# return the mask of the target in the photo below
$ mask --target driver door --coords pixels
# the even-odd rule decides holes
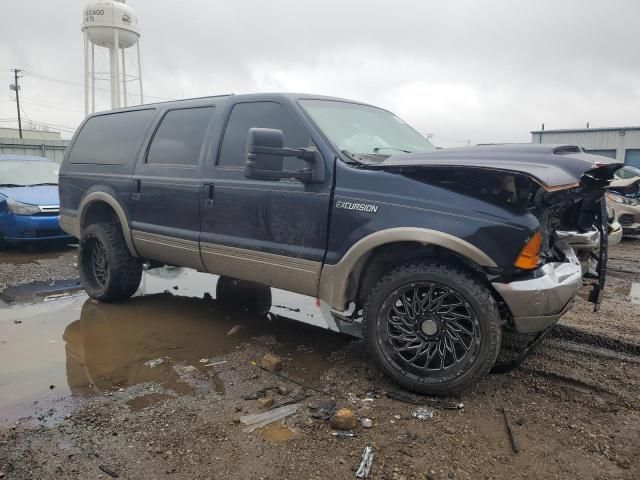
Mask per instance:
[[[210,204],[201,210],[201,253],[204,264],[210,272],[244,280],[254,281],[267,285],[308,295],[316,295],[322,263],[326,247],[332,176],[327,172],[324,183],[305,184],[297,180],[283,180],[276,181],[248,179],[244,174],[247,136],[250,128],[269,128],[283,130],[285,147],[298,148],[314,145],[309,130],[283,104],[272,101],[238,102],[230,110],[215,164],[210,165],[210,178],[204,181],[212,186],[202,194],[212,198],[203,200],[202,205]],[[300,159],[285,158],[284,169],[295,169],[301,166]]]

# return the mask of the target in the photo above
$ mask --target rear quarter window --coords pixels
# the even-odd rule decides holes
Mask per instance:
[[[152,109],[113,113],[91,117],[84,125],[72,147],[69,156],[69,163],[76,164],[124,165],[135,158],[144,139],[143,135],[150,124],[155,113]]]

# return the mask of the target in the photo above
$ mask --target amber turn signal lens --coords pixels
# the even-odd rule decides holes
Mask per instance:
[[[530,270],[536,268],[539,262],[539,252],[542,241],[542,237],[540,232],[536,232],[526,243],[522,249],[514,264],[518,268]]]

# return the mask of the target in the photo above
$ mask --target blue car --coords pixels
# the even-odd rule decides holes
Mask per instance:
[[[61,230],[58,219],[59,209],[58,180],[59,165],[55,162],[42,157],[15,155],[0,155],[0,249],[12,244],[53,241],[69,241],[73,238]]]

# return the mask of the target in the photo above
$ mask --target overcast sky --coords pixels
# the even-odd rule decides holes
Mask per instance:
[[[430,133],[436,146],[449,146],[493,142],[530,142],[530,132],[544,122],[547,128],[601,126],[640,125],[640,0],[417,0],[413,1],[341,0],[185,0],[180,2],[161,0],[127,0],[139,16],[145,93],[158,97],[180,98],[232,92],[289,91],[334,95],[364,101],[390,109],[425,134]],[[2,0],[0,23],[0,56],[5,94],[0,96],[0,127],[17,116],[8,87],[13,67],[25,69],[21,93],[26,118],[74,129],[83,117],[83,40],[80,28],[85,1]],[[99,97],[106,103],[108,92],[99,92]]]

